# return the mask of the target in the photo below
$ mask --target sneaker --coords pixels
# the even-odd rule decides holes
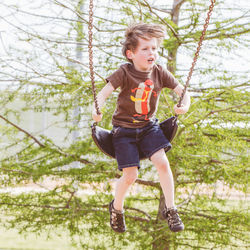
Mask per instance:
[[[114,201],[115,200],[112,200],[109,205],[110,221],[111,228],[115,231],[121,233],[126,231],[126,227],[124,217],[124,213],[120,211],[115,209],[113,205]]]
[[[169,210],[165,207],[163,211],[163,217],[167,220],[170,230],[174,232],[178,232],[184,230],[184,225],[179,216],[176,208],[173,208]]]

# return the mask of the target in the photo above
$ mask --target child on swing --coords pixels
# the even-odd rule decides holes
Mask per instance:
[[[117,106],[112,118],[113,129],[112,132],[116,158],[119,170],[123,173],[121,178],[117,181],[115,191],[115,196],[109,205],[110,219],[110,224],[113,230],[117,232],[124,232],[126,229],[123,208],[125,196],[130,186],[137,180],[140,164],[138,148],[148,157],[156,168],[159,175],[160,184],[165,198],[165,207],[163,215],[166,220],[171,231],[178,232],[183,230],[184,226],[177,212],[174,201],[174,183],[172,174],[168,160],[165,153],[164,148],[171,146],[170,142],[166,139],[161,129],[155,116],[157,109],[160,93],[162,88],[166,87],[174,90],[177,95],[181,96],[183,88],[172,74],[156,63],[157,55],[157,51],[164,37],[165,33],[164,29],[161,25],[140,23],[128,27],[125,34],[125,39],[122,50],[123,54],[129,62],[124,64],[117,70],[107,78],[107,83],[97,96],[97,100],[100,108],[103,106],[105,101],[115,89],[120,88],[120,92],[117,101]],[[190,98],[188,92],[185,93],[181,107],[174,106],[174,110],[176,114],[183,114],[187,112],[190,105]],[[97,115],[94,108],[92,115],[94,121],[99,122],[102,118],[102,114]]]

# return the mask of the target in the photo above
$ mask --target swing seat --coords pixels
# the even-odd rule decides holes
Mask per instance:
[[[100,127],[95,125],[93,125],[91,126],[92,132],[92,137],[94,141],[97,146],[103,153],[112,158],[115,158],[115,152],[112,140],[112,135],[111,131]],[[139,150],[139,156],[140,160],[146,159],[147,158],[144,154],[144,153]]]
[[[178,127],[177,120],[177,116],[173,116],[169,118],[160,123],[160,127],[162,130],[165,136],[168,140],[170,143],[173,140],[176,134]]]
[[[92,137],[95,143],[100,150],[105,154],[110,157],[115,158],[115,152],[112,140],[112,135],[111,131],[100,127],[96,125],[92,125],[91,127],[92,131]],[[165,136],[168,140],[170,142],[172,141],[177,131],[178,126],[177,121],[177,116],[174,116],[167,119],[160,123],[160,127],[162,130]],[[142,151],[139,150],[139,156],[140,160],[142,160],[147,158]],[[171,146],[169,146],[163,149],[167,152],[171,149]]]
[[[113,158],[115,158],[115,153],[112,140],[112,135],[111,131],[100,127],[95,125],[93,125],[91,126],[92,132],[92,137],[95,143],[102,152],[107,155]]]

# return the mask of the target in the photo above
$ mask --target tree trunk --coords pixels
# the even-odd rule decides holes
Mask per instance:
[[[178,47],[179,47],[178,43],[176,41],[177,46],[175,48],[171,48],[171,50],[168,50],[168,58],[167,68],[171,73],[175,73],[176,69],[176,63]],[[171,12],[171,20],[177,27],[179,22],[179,17],[180,9],[181,5],[186,1],[184,0],[174,0]],[[178,34],[177,35],[178,37]]]
[[[152,246],[152,249],[155,250],[170,250],[169,239],[167,231],[166,233],[163,233],[160,238],[159,235],[159,233],[156,233],[156,235],[157,239],[154,242]],[[156,224],[158,224],[160,222],[164,224],[165,223],[167,223],[163,217],[162,214],[165,204],[165,199],[163,193],[161,192],[160,198],[159,207],[158,211]]]

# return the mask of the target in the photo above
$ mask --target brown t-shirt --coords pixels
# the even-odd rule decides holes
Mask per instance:
[[[162,88],[166,87],[172,89],[173,89],[178,85],[178,81],[174,77],[172,74],[159,65],[154,65],[153,69],[149,72],[142,72],[136,70],[133,64],[127,63],[120,66],[120,68],[107,78],[107,82],[110,82],[115,89],[120,88],[120,92],[118,96],[117,102],[117,106],[112,119],[112,124],[116,126],[120,126],[130,128],[140,128],[146,126],[150,120],[155,120],[155,114],[157,110],[160,93]]]

